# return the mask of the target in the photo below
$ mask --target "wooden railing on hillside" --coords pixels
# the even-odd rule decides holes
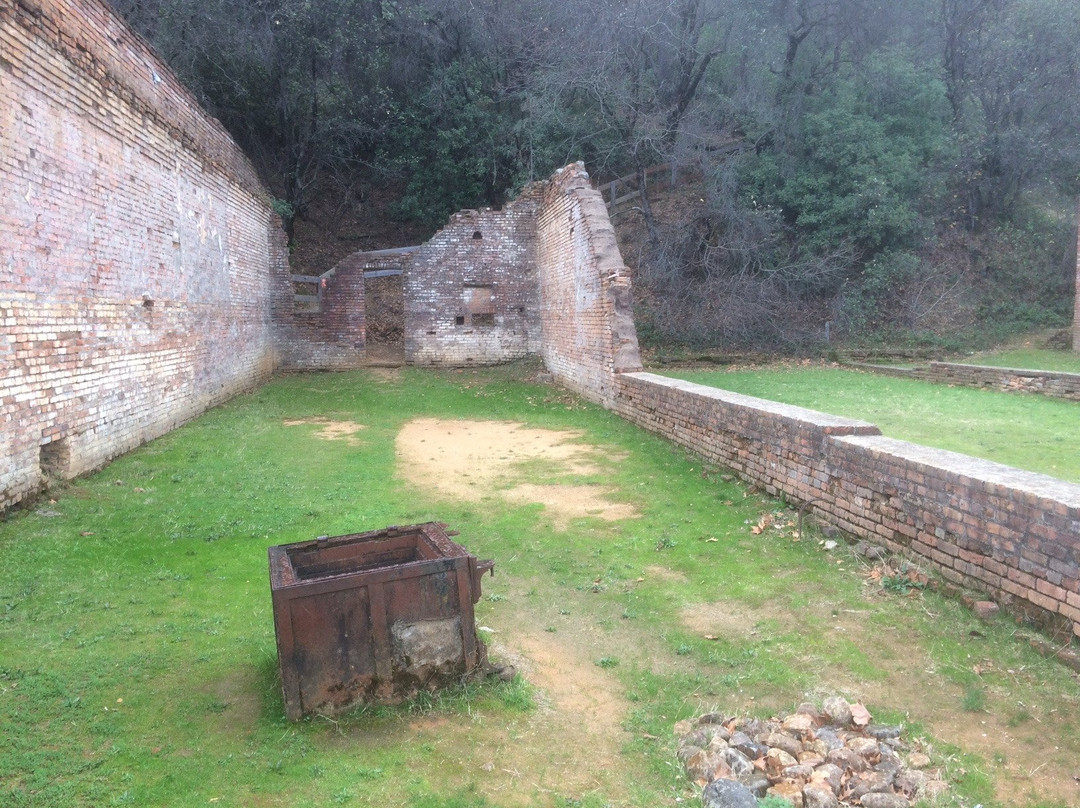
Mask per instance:
[[[633,208],[640,200],[643,187],[649,191],[666,189],[678,186],[680,173],[685,175],[689,170],[674,163],[666,163],[653,166],[644,171],[644,187],[641,173],[636,172],[600,184],[599,188],[608,210],[609,216],[613,217]]]
[[[290,275],[293,286],[295,307],[298,312],[316,313],[322,310],[323,295],[328,280],[337,272],[338,265],[318,276],[310,275]],[[370,251],[354,254],[373,261],[407,255],[419,249],[419,245]],[[365,278],[375,278],[402,274],[402,268],[373,268],[364,272]]]
[[[639,171],[617,178],[597,184],[608,209],[609,216],[613,217],[633,208],[641,200],[642,184],[642,177]],[[683,164],[669,162],[648,167],[644,173],[644,187],[647,192],[668,190],[679,185],[680,181],[698,175],[700,171],[695,164]],[[741,137],[731,135],[709,146],[706,150],[711,154],[736,154],[753,146]]]

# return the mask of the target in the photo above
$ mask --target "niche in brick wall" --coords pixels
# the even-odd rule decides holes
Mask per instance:
[[[463,306],[465,311],[465,315],[458,315],[455,319],[455,325],[484,326],[495,326],[494,291],[492,285],[470,284],[465,284],[463,290]]]
[[[39,470],[44,482],[48,485],[51,481],[64,479],[69,475],[70,463],[70,449],[67,438],[58,438],[41,445],[39,453]]]

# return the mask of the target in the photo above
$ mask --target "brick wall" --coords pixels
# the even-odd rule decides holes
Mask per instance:
[[[821,517],[852,533],[923,561],[952,585],[976,589],[1044,626],[1080,636],[1080,486],[954,453],[885,438],[874,425],[640,372],[629,304],[629,284],[603,204],[581,167],[572,165],[548,182],[539,214],[538,257],[543,315],[541,353],[550,371],[564,384],[635,423],[731,470],[771,494],[807,504]]]
[[[420,365],[478,365],[509,361],[537,351],[539,340],[539,303],[536,248],[536,216],[541,186],[533,185],[501,210],[467,210],[456,213],[442,230],[416,251],[402,279],[405,302],[404,344],[407,362]]]
[[[344,259],[319,278],[321,305],[309,311],[293,305],[278,321],[276,346],[281,369],[294,371],[311,370],[342,370],[363,366],[365,359],[366,321],[363,253],[356,253]]]
[[[546,185],[537,219],[542,319],[540,353],[547,367],[559,381],[585,397],[608,406],[615,396],[614,373],[640,369],[641,364],[633,318],[629,274],[622,260],[600,191],[593,189],[582,164],[573,164],[559,171]]]
[[[0,510],[39,488],[44,474],[62,478],[89,470],[269,377],[274,365],[274,318],[288,307],[288,266],[281,229],[251,166],[220,125],[205,114],[148,47],[99,0],[22,0],[0,4],[0,458]]]
[[[1080,374],[1048,371],[997,367],[941,362],[932,362],[927,365],[912,368],[859,364],[854,366],[881,374],[974,388],[990,389],[1005,392],[1022,392],[1080,401]]]
[[[848,532],[922,560],[953,584],[978,590],[1046,627],[1063,628],[1080,637],[1080,486],[967,456],[886,438],[872,425],[645,373],[628,373],[613,378],[618,392],[610,408],[625,418],[733,471],[772,494],[810,504],[815,512]]]

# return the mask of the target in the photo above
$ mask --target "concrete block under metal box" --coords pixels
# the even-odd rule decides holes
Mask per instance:
[[[474,606],[481,594],[480,577],[494,566],[494,561],[480,561],[452,539],[442,523],[429,522],[272,547],[268,549],[275,630],[286,714],[291,721],[310,714],[333,714],[361,702],[396,703],[417,693],[455,682],[486,665],[485,648],[475,631]]]

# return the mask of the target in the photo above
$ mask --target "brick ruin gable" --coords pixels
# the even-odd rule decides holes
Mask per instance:
[[[540,305],[536,250],[536,218],[543,182],[532,185],[502,209],[465,210],[456,213],[442,230],[417,250],[404,274],[405,320],[405,355],[408,363],[422,365],[480,365],[514,360],[538,352],[540,333]]]

